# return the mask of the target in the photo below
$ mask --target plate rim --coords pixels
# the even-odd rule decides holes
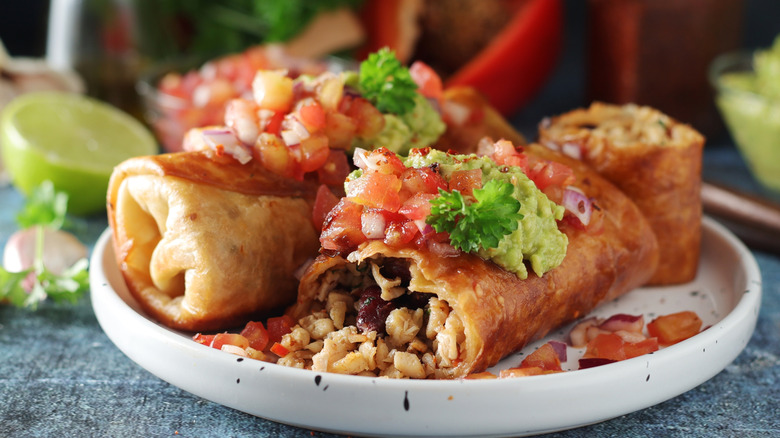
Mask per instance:
[[[602,421],[652,406],[694,388],[720,372],[742,352],[754,331],[760,306],[762,290],[761,274],[754,256],[737,237],[715,220],[705,216],[702,222],[703,237],[719,239],[721,244],[730,247],[739,258],[745,279],[745,290],[730,310],[709,328],[685,342],[665,348],[656,353],[608,365],[608,373],[601,367],[555,374],[512,379],[436,381],[397,380],[343,375],[290,368],[270,363],[255,361],[274,375],[274,379],[310,386],[313,379],[324,388],[347,388],[368,384],[383,396],[399,397],[402,392],[407,413],[400,412],[405,427],[393,429],[391,424],[380,425],[374,430],[362,428],[343,429],[330,422],[318,422],[249,409],[240,401],[217,396],[208,390],[199,390],[181,382],[181,377],[157,368],[122,340],[109,312],[119,312],[161,343],[160,348],[168,348],[196,361],[204,361],[204,367],[230,367],[242,362],[237,357],[190,341],[183,334],[154,322],[131,307],[115,290],[103,268],[104,264],[114,262],[113,252],[109,252],[111,229],[106,228],[95,245],[91,259],[90,275],[92,304],[100,326],[114,344],[133,361],[161,379],[199,397],[266,419],[295,426],[335,433],[370,435],[451,436],[456,433],[474,435],[475,429],[430,429],[430,423],[420,419],[410,422],[408,411],[408,397],[410,393],[418,400],[413,403],[426,403],[431,400],[477,397],[484,392],[498,399],[516,401],[517,394],[554,393],[579,386],[585,381],[589,389],[597,389],[599,384],[608,384],[616,378],[635,380],[647,374],[646,383],[655,372],[665,376],[664,367],[686,358],[694,342],[697,348],[719,348],[718,344],[731,346],[727,354],[720,353],[719,360],[711,362],[707,369],[697,373],[686,384],[677,386],[671,391],[653,387],[646,396],[625,402],[622,409],[601,410],[590,408],[586,414],[570,416],[569,421],[554,424],[554,419],[540,419],[535,427],[528,428],[505,426],[485,429],[486,435],[501,436],[506,434],[521,435],[543,433],[574,428]],[[643,360],[647,372],[637,373]],[[419,412],[414,418],[426,415]],[[196,373],[202,369],[195,365]],[[395,404],[401,407],[400,398]]]

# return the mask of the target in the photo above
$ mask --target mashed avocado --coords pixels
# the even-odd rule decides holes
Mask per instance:
[[[419,94],[415,93],[415,105],[413,110],[402,115],[384,113],[385,127],[375,138],[357,138],[353,140],[352,147],[358,147],[369,150],[379,147],[384,147],[401,155],[407,155],[410,149],[430,146],[444,133],[446,126],[438,112],[426,98]],[[354,72],[344,72],[344,80],[346,85],[357,87],[358,75]]]
[[[771,99],[780,99],[780,36],[778,36],[771,47],[766,50],[758,50],[753,56],[753,72],[730,73],[724,75],[719,79],[727,85],[735,88],[760,94]]]
[[[755,177],[765,186],[774,190],[780,191],[780,135],[780,35],[775,40],[771,48],[755,52],[753,56],[753,71],[747,70],[724,73],[717,78],[719,91],[716,101],[726,123],[740,151]]]
[[[441,174],[448,180],[455,170],[481,169],[483,185],[492,179],[511,183],[515,187],[513,195],[521,204],[520,212],[523,216],[516,231],[505,236],[497,248],[478,250],[479,255],[494,262],[524,279],[528,274],[525,262],[529,263],[533,271],[540,276],[559,265],[565,256],[568,242],[567,236],[559,230],[556,221],[563,217],[564,208],[550,201],[519,168],[511,167],[505,171],[489,158],[472,155],[451,155],[432,149],[427,155],[413,154],[403,161],[407,166],[419,168],[438,163]]]

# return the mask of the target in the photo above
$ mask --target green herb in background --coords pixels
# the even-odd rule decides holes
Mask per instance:
[[[192,55],[214,55],[239,52],[253,45],[272,42],[287,41],[302,31],[318,13],[346,7],[356,10],[364,0],[154,0],[142,0],[137,2],[142,50],[149,56],[159,59],[169,56]]]
[[[17,216],[17,221],[22,229],[35,227],[36,237],[35,255],[32,267],[24,271],[12,273],[0,266],[0,302],[6,301],[16,306],[36,309],[38,304],[48,297],[55,301],[76,301],[89,290],[88,263],[87,259],[81,259],[60,275],[54,274],[43,265],[44,233],[45,228],[60,230],[66,223],[66,216],[68,196],[64,193],[55,191],[52,181],[44,181],[28,198],[22,210]],[[25,283],[32,272],[32,284],[29,293],[25,290]]]
[[[457,189],[450,192],[439,189],[440,196],[430,201],[432,205],[430,216],[425,220],[438,232],[447,232],[450,236],[450,243],[455,247],[465,252],[477,251],[480,247],[486,249],[497,247],[501,239],[517,229],[519,220],[524,216],[518,212],[522,204],[512,196],[514,188],[510,183],[491,179],[483,188],[474,190],[473,195],[477,202],[469,203]]]

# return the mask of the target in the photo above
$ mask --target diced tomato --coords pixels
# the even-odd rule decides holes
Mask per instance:
[[[200,333],[197,333],[197,334],[193,336],[193,341],[194,341],[203,345],[210,346],[215,336],[216,335],[204,335]]]
[[[699,333],[702,325],[702,321],[695,312],[689,311],[684,311],[677,313],[661,316],[647,324],[648,333],[653,337],[658,337],[658,342],[662,345],[672,345],[689,338]]]
[[[391,246],[399,246],[411,242],[419,231],[417,225],[412,221],[407,221],[399,222],[395,221],[388,224],[384,241],[387,244]]]
[[[320,242],[323,248],[327,250],[340,251],[350,251],[355,248],[361,243],[367,240],[361,230],[361,217],[363,206],[354,203],[343,197],[339,202],[328,214],[323,224],[323,228],[320,238]]]
[[[285,113],[280,111],[279,112],[269,111],[260,119],[260,125],[263,129],[263,131],[278,136],[280,135],[281,131],[282,122],[284,121]]]
[[[227,344],[237,346],[244,349],[249,346],[249,341],[243,336],[239,334],[231,333],[220,333],[215,336],[210,345],[213,348],[217,349],[221,349],[223,345]]]
[[[326,114],[326,120],[325,133],[328,137],[330,147],[336,149],[349,149],[356,134],[357,128],[357,122],[350,117],[344,114],[329,110]]]
[[[521,167],[525,173],[527,170],[527,156],[516,148],[509,140],[498,140],[493,145],[492,159],[499,165],[504,165]]]
[[[439,100],[442,98],[443,88],[441,77],[430,67],[422,61],[414,61],[409,69],[409,72],[413,81],[417,84],[419,93],[428,98]]]
[[[372,138],[379,134],[384,128],[385,122],[384,115],[373,105],[366,99],[359,97],[345,97],[342,101],[342,112],[353,119],[356,124],[356,135],[363,138]]]
[[[472,196],[474,189],[478,189],[482,187],[482,173],[481,169],[474,169],[470,170],[459,170],[452,173],[449,183],[449,191],[457,190],[462,194],[468,196]]]
[[[413,220],[425,219],[429,214],[430,216],[431,206],[430,201],[438,196],[438,195],[430,193],[417,193],[406,200],[398,211],[401,214],[407,218]]]
[[[267,109],[275,111],[286,112],[291,108],[294,96],[293,91],[293,80],[280,71],[272,70],[262,70],[257,72],[252,84],[254,99],[261,108]]]
[[[584,353],[583,358],[597,358],[608,359],[618,361],[626,359],[623,340],[619,335],[612,333],[602,333],[590,340],[587,345],[585,355]]]
[[[557,352],[552,345],[546,343],[538,348],[523,360],[520,365],[521,368],[539,367],[543,370],[554,370],[556,371],[561,370],[561,362]]]
[[[446,181],[439,173],[428,167],[422,168],[409,168],[404,170],[400,177],[402,182],[401,195],[401,199],[405,200],[417,193],[425,193],[438,195],[438,189],[447,190],[448,186]]]
[[[323,184],[318,189],[317,196],[316,196],[312,211],[312,220],[317,230],[321,231],[324,222],[327,215],[339,202],[339,198],[335,195],[332,192],[327,186]]]
[[[300,147],[301,153],[300,169],[305,173],[315,171],[324,165],[327,161],[330,154],[330,150],[328,146],[328,140],[326,136],[322,134],[315,134],[301,141]]]
[[[291,332],[296,323],[294,319],[288,315],[283,315],[278,317],[273,317],[268,319],[266,325],[269,338],[268,343],[275,343],[280,342],[283,336]]]
[[[277,342],[278,343],[274,343],[270,349],[270,351],[280,357],[283,357],[289,354],[289,350],[285,347],[284,346]]]
[[[545,163],[543,166],[535,165],[528,170],[527,175],[536,185],[540,190],[544,190],[549,186],[563,187],[571,184],[576,180],[572,169],[565,165],[557,162],[550,161]]]
[[[250,321],[245,326],[240,335],[247,339],[250,347],[256,350],[263,351],[266,347],[269,341],[269,335],[261,321]]]
[[[346,194],[350,201],[364,206],[383,209],[393,212],[397,212],[401,205],[401,201],[399,195],[399,191],[401,187],[401,182],[396,175],[376,172],[366,172],[361,177],[347,183],[346,186]]]
[[[659,350],[659,344],[657,338],[651,337],[639,342],[631,343],[627,343],[624,345],[625,355],[627,359],[651,353],[655,351]]]
[[[350,171],[350,168],[346,154],[341,150],[333,150],[331,149],[327,160],[324,165],[317,169],[317,173],[319,182],[331,186],[342,186],[346,178]]]
[[[324,128],[326,124],[326,115],[320,104],[315,100],[311,100],[311,101],[302,106],[299,110],[301,123],[302,122],[310,132],[316,132]]]

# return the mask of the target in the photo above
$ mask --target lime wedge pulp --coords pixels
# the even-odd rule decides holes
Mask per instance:
[[[78,94],[55,92],[38,92],[20,96],[7,105],[0,116],[0,143],[3,161],[14,185],[26,196],[45,179],[51,180],[57,190],[64,191],[69,195],[69,212],[80,214],[96,213],[104,209],[108,182],[114,166],[131,157],[156,154],[158,150],[156,140],[146,127],[131,116],[112,106]]]

